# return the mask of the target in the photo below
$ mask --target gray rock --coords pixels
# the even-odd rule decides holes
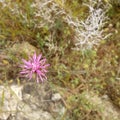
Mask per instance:
[[[55,99],[58,100],[58,98],[61,99],[61,97],[59,93],[52,95],[53,92],[52,91],[48,84],[49,83],[39,84],[31,83],[27,83],[27,84],[19,86],[18,85],[4,86],[0,86],[0,101],[1,105],[0,107],[2,111],[1,113],[0,111],[0,120],[55,120],[60,119],[61,116],[64,115],[64,114],[66,110],[64,106],[61,101],[53,101],[50,96],[54,96]],[[58,97],[55,97],[56,96]]]
[[[20,95],[22,95],[21,90],[22,90],[22,86],[16,86],[12,85],[14,86],[0,86],[0,110],[1,108],[0,115],[0,119],[7,120],[8,118],[11,114],[15,114],[16,109],[18,104],[18,102],[22,100],[22,96]]]
[[[106,95],[104,100],[103,97],[100,97],[92,91],[88,91],[90,92],[85,92],[84,95],[84,100],[86,100],[94,106],[96,110],[97,109],[99,111],[101,111],[101,115],[103,120],[119,120],[120,116],[120,110],[117,109],[111,102],[108,98],[108,96],[107,96]],[[107,99],[105,98],[107,97]]]

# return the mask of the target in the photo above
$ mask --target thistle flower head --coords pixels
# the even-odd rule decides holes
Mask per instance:
[[[44,82],[42,81],[47,80],[46,74],[48,71],[47,70],[47,66],[48,68],[49,64],[46,64],[46,58],[42,58],[42,54],[41,54],[37,56],[35,52],[34,55],[32,57],[31,56],[27,62],[25,59],[22,59],[23,63],[23,65],[21,65],[22,71],[19,73],[23,76],[29,78],[30,81],[32,79],[34,74],[35,74],[37,82],[39,83],[40,81]]]

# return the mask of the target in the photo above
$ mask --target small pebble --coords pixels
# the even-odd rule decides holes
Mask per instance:
[[[51,101],[58,101],[62,98],[60,94],[59,93],[55,93],[56,94],[53,94],[51,99],[53,100]]]
[[[108,100],[109,99],[108,95],[104,95],[103,94],[102,99]]]

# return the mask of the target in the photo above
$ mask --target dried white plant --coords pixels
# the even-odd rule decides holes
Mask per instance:
[[[34,3],[30,6],[33,7],[37,9],[36,13],[35,11],[35,16],[36,18],[40,17],[41,19],[40,23],[38,23],[40,24],[36,26],[40,28],[41,27],[42,27],[47,24],[48,25],[50,26],[48,27],[53,27],[55,25],[55,21],[58,17],[62,17],[64,13],[64,10],[61,8],[60,8],[59,4],[56,3],[55,0],[35,0],[35,3]]]
[[[74,38],[75,44],[75,50],[83,50],[90,49],[94,46],[99,45],[99,44],[101,40],[105,40],[110,34],[106,35],[104,33],[104,29],[103,29],[109,18],[106,15],[107,6],[106,5],[102,5],[102,1],[100,0],[95,1],[91,0],[89,0],[89,4],[85,4],[89,9],[89,14],[87,18],[83,21],[81,21],[77,18],[75,18],[67,11],[61,6],[54,0],[35,0],[36,2],[31,6],[37,8],[37,10],[35,14],[36,18],[40,17],[41,19],[40,23],[36,25],[39,29],[40,28],[46,25],[50,26],[48,27],[50,28],[54,26],[55,24],[56,19],[60,18],[72,28],[75,34]],[[48,44],[50,49],[57,49],[57,46],[53,44],[53,40],[54,39],[50,39],[51,42]],[[52,38],[54,34],[51,34]],[[65,3],[63,2],[62,2],[63,4]]]
[[[47,26],[50,28],[48,29],[54,28],[56,24],[56,20],[58,20],[58,18],[61,18],[61,20],[64,19],[66,13],[64,9],[59,6],[60,5],[56,3],[55,0],[35,0],[35,3],[30,6],[33,7],[36,9],[37,9],[35,13],[35,18],[40,20],[38,24],[36,24],[37,29],[38,28],[41,28],[45,26]],[[54,42],[55,34],[56,33],[54,29],[53,29],[51,33],[50,31],[47,41],[49,42],[46,42],[46,46],[48,46],[48,49],[51,51],[55,51],[53,52],[60,51],[61,48],[57,46],[57,44],[55,40]],[[64,1],[62,0],[62,4],[64,4]]]
[[[62,5],[61,5],[55,0],[34,0],[33,4],[30,6],[36,9],[36,13],[35,11],[34,16],[33,21],[34,19],[35,27],[40,28],[46,26],[46,24],[49,28],[54,28],[54,27],[56,24],[56,20],[59,19],[60,19],[70,27],[71,27],[74,32],[74,38],[73,36],[75,46],[74,50],[83,50],[90,49],[94,46],[99,45],[99,44],[101,40],[105,40],[110,34],[106,35],[105,33],[104,35],[104,29],[103,29],[105,25],[108,21],[108,17],[106,16],[106,12],[107,8],[106,5],[102,5],[102,0],[89,0],[89,3],[87,4],[83,4],[86,5],[89,9],[89,14],[87,18],[83,21],[79,20],[76,16],[76,18],[71,15],[70,10],[68,11],[64,8],[65,6],[65,1],[67,0],[60,0]],[[27,18],[26,14],[23,13],[21,9],[16,5],[18,4],[14,4],[14,7],[11,6],[13,6],[11,0],[9,1],[9,5],[7,1],[5,0],[1,0],[1,1],[4,7],[6,6],[10,6],[10,9],[13,14],[20,14],[24,19],[24,21],[26,24],[30,22],[29,21]],[[57,51],[58,49],[59,51],[59,46],[56,45],[58,44],[54,41],[55,31],[54,29],[53,29],[49,36],[46,44],[51,52],[51,50]]]
[[[101,4],[101,0],[97,1],[99,2],[92,1],[94,0],[89,0],[89,4],[85,4],[87,7],[88,5],[89,10],[89,14],[87,18],[83,21],[78,22],[78,24],[75,30],[76,34],[75,39],[76,37],[76,42],[75,44],[76,48],[74,49],[79,50],[83,50],[90,49],[94,46],[99,45],[100,41],[103,40],[104,40],[110,36],[110,34],[104,34],[104,29],[103,29],[108,21],[109,19],[107,15],[106,16],[107,9],[107,5],[105,5]],[[97,5],[95,8],[94,5]],[[103,8],[100,7],[102,6]]]

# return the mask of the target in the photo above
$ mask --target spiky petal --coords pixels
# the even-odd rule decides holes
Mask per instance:
[[[23,63],[24,64],[20,66],[22,69],[20,73],[22,76],[29,78],[29,80],[31,80],[33,76],[34,73],[36,76],[36,80],[39,84],[40,81],[44,82],[42,81],[47,80],[46,74],[48,71],[47,70],[47,66],[48,68],[49,64],[46,64],[46,58],[42,58],[42,54],[41,54],[37,56],[35,52],[34,55],[32,57],[31,56],[27,62],[25,59],[22,59]]]

